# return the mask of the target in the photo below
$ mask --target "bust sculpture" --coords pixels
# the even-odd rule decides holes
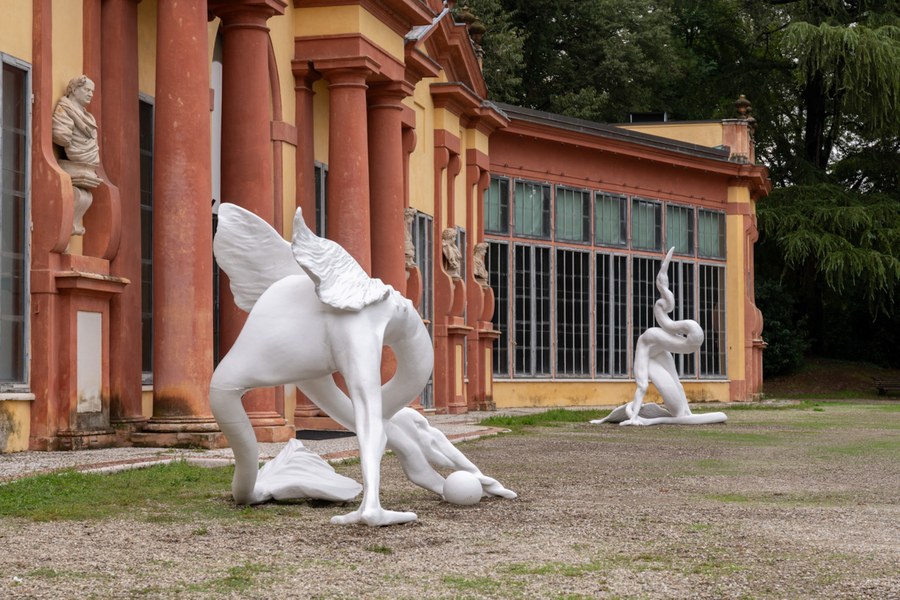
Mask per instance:
[[[443,263],[445,271],[454,279],[461,279],[460,271],[461,261],[462,256],[456,242],[457,232],[455,228],[448,228],[443,230],[442,235],[442,239]]]
[[[404,209],[405,235],[404,243],[405,265],[408,270],[416,267],[416,252],[414,243],[412,237],[412,225],[418,210],[414,208],[408,207]]]
[[[103,181],[96,175],[96,169],[100,163],[97,122],[94,117],[87,109],[92,99],[95,85],[85,74],[72,79],[67,86],[65,95],[57,102],[52,119],[52,138],[54,143],[62,148],[64,157],[58,161],[61,168],[69,174],[72,180],[75,206],[72,235],[83,235],[85,231],[81,220],[92,203],[92,194],[90,190],[97,187]]]
[[[486,254],[488,249],[488,244],[485,242],[480,242],[475,245],[474,250],[473,262],[474,268],[474,278],[480,285],[487,286],[489,285],[489,274],[486,268],[485,263]]]

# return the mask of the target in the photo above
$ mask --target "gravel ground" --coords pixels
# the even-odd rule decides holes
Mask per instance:
[[[734,410],[726,424],[689,428],[670,426],[634,428],[582,424],[536,428],[462,444],[463,451],[487,473],[521,494],[517,500],[488,499],[473,507],[452,506],[405,480],[394,456],[383,462],[382,501],[387,508],[418,512],[418,523],[384,528],[330,526],[329,518],[354,507],[304,503],[253,508],[246,519],[222,520],[199,517],[193,523],[149,522],[143,519],[38,523],[16,519],[0,519],[0,597],[23,598],[861,598],[900,599],[900,412],[888,404],[829,406],[813,410]],[[337,465],[340,472],[359,479],[359,465]]]

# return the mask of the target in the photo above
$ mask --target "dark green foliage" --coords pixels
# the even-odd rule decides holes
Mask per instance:
[[[769,377],[791,373],[802,367],[804,356],[809,346],[805,318],[798,316],[796,301],[782,283],[774,280],[759,283],[756,287],[756,304],[765,316],[764,337],[768,344],[763,356],[764,377]]]

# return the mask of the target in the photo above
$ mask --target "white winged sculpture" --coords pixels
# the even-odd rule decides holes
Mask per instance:
[[[331,519],[336,524],[361,523],[378,526],[415,521],[415,513],[383,510],[380,503],[380,462],[386,446],[396,453],[409,480],[440,495],[445,480],[433,467],[469,471],[481,481],[484,494],[515,498],[516,494],[482,473],[425,418],[407,406],[424,389],[433,368],[433,346],[427,330],[412,303],[387,284],[369,277],[348,253],[336,243],[316,236],[305,224],[300,209],[295,214],[292,243],[285,241],[272,227],[251,212],[231,204],[221,204],[213,251],[220,267],[228,274],[236,305],[250,314],[232,348],[217,366],[210,384],[211,409],[234,452],[236,467],[231,489],[237,504],[253,504],[287,496],[272,487],[291,488],[286,474],[262,482],[258,468],[258,447],[250,421],[240,402],[243,393],[254,388],[293,384],[337,422],[358,434],[363,479],[363,498],[357,511]],[[382,347],[390,346],[397,359],[397,372],[385,385],[381,383]],[[332,375],[339,371],[346,381],[349,396],[336,385]]]

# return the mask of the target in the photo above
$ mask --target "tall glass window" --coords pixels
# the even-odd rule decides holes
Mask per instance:
[[[556,187],[556,226],[556,240],[582,243],[590,241],[590,193],[586,191]]]
[[[598,254],[595,259],[595,270],[596,292],[595,296],[596,316],[596,374],[601,377],[624,377],[628,375],[629,354],[628,325],[628,278],[627,257],[623,255]]]
[[[315,189],[316,234],[323,238],[327,237],[327,204],[326,195],[328,172],[327,166],[317,162],[314,167]]]
[[[601,193],[597,193],[595,204],[595,242],[602,245],[615,246],[625,246],[627,242],[627,197]]]
[[[423,213],[417,213],[413,223],[412,236],[416,254],[416,263],[421,276],[422,290],[418,305],[420,314],[426,323],[429,334],[433,336],[433,218]],[[429,409],[434,407],[433,377],[430,377],[420,399],[422,406]]]
[[[514,288],[515,292],[514,329],[514,358],[516,374],[535,376],[545,376],[551,373],[551,261],[550,248],[516,244],[514,248]]]
[[[550,187],[545,184],[523,181],[517,181],[515,188],[515,233],[522,236],[544,238],[550,238]]]
[[[142,370],[146,375],[145,379],[152,375],[153,366],[153,339],[152,335],[153,311],[152,291],[153,287],[152,217],[153,209],[153,130],[154,108],[152,104],[141,99],[139,103],[140,135],[140,190],[141,224],[141,277],[142,331]]]
[[[489,188],[484,191],[484,230],[487,232],[504,233],[508,233],[509,229],[509,181],[507,178],[495,177],[491,177]]]
[[[556,371],[558,375],[589,376],[591,371],[590,360],[591,339],[590,324],[590,252],[565,249],[557,249],[556,254],[556,367]]]
[[[700,365],[700,376],[725,376],[726,372],[725,307],[725,266],[711,265],[699,265],[699,323],[705,334],[704,342],[701,348]]]
[[[489,274],[489,282],[495,296],[495,305],[492,320],[493,328],[501,334],[498,341],[493,348],[493,366],[494,374],[499,376],[508,377],[510,372],[509,363],[509,295],[510,291],[509,276],[509,243],[488,240],[489,246],[485,264]]]
[[[27,260],[28,238],[27,174],[28,130],[28,72],[4,61],[2,65],[2,84],[0,88],[0,384],[25,384],[27,376]]]

